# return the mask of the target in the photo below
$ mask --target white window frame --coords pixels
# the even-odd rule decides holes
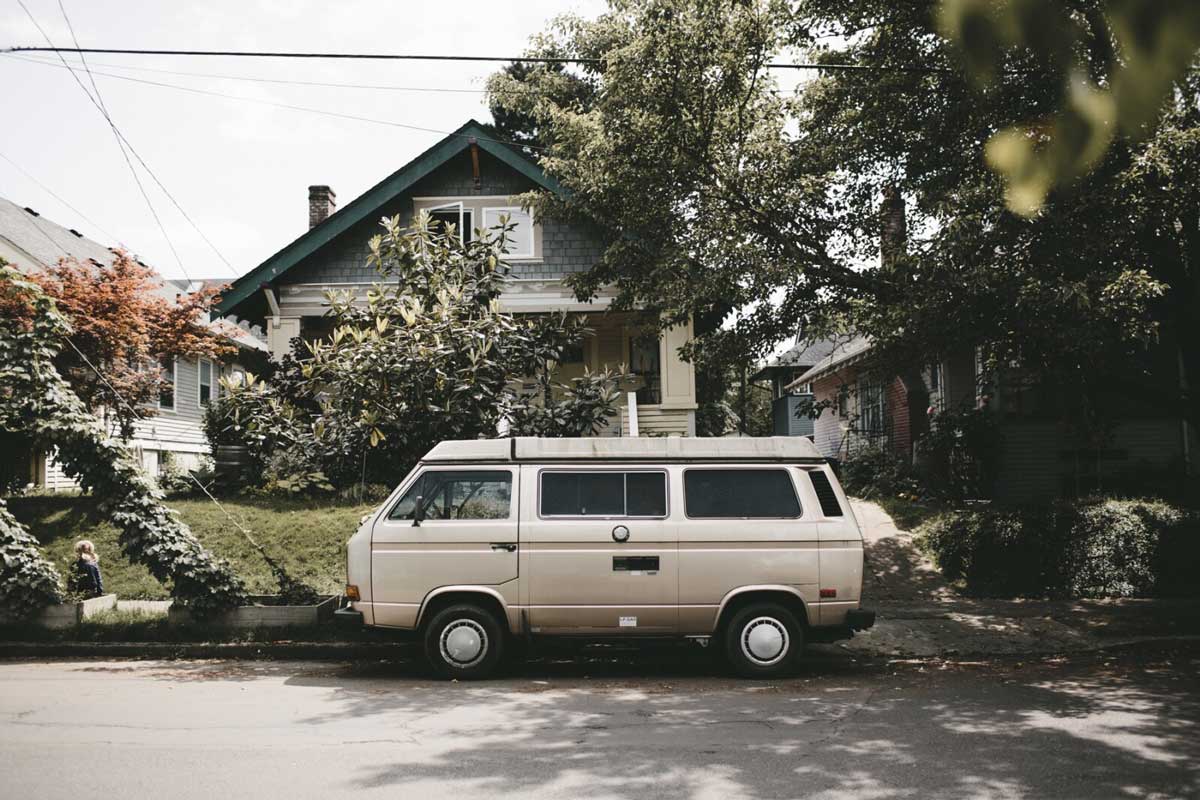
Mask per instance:
[[[504,257],[514,259],[533,259],[535,255],[535,237],[534,230],[535,224],[532,212],[526,212],[521,206],[507,205],[502,206],[485,206],[481,208],[482,219],[480,228],[486,231],[493,227],[488,224],[487,219],[489,212],[498,212],[511,215],[514,211],[528,217],[528,252],[506,252]],[[498,219],[496,224],[500,224]]]
[[[465,244],[465,236],[464,220],[466,211],[471,210],[474,218],[474,209],[467,209],[465,202],[461,201],[453,201],[424,209],[428,213],[431,215],[436,212],[457,209],[458,213],[458,218],[457,232],[459,236],[460,244]]]
[[[171,370],[172,404],[168,406],[162,404],[162,392],[160,388],[157,406],[160,410],[166,410],[175,411],[178,406],[178,358],[171,358]],[[163,367],[162,363],[158,361],[158,366],[161,372]]]
[[[218,384],[214,377],[214,364],[211,360],[205,359],[198,359],[197,364],[197,406],[203,408],[207,405],[203,400],[201,396],[201,391],[203,384],[203,366],[207,364],[209,369],[209,387],[210,391],[209,404],[216,400],[217,395],[216,388]]]

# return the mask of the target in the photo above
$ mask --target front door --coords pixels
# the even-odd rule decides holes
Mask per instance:
[[[669,515],[667,471],[642,467],[584,468],[523,466],[522,480],[527,488],[522,514],[523,580],[531,628],[541,633],[663,633],[676,631],[678,597],[676,527]]]
[[[440,587],[462,585],[500,587],[516,581],[518,574],[517,471],[509,468],[485,468],[465,469],[429,468],[420,473],[374,526],[372,538],[372,594],[376,624],[413,628],[421,604],[429,594]],[[424,510],[424,518],[414,525],[418,497]]]

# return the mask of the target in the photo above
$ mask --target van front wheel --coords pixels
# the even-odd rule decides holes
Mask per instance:
[[[430,622],[425,633],[424,642],[427,659],[438,676],[451,679],[473,680],[486,678],[494,671],[501,658],[503,650],[503,632],[494,615],[481,607],[469,604],[452,605],[437,613]]]
[[[780,605],[773,603],[754,603],[739,610],[733,615],[725,629],[724,642],[727,659],[737,673],[748,678],[772,678],[786,674],[794,667],[803,647],[803,631],[792,612]]]

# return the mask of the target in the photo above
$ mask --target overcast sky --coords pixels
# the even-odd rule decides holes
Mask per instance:
[[[442,137],[438,134],[318,115],[118,79],[115,75],[449,131],[471,118],[490,120],[480,89],[495,65],[415,62],[355,62],[94,55],[90,61],[100,93],[114,121],[166,187],[241,275],[307,229],[307,186],[330,184],[341,207]],[[428,3],[339,0],[208,0],[190,3],[63,0],[81,47],[393,52],[398,53],[514,55],[558,13],[600,14],[605,4],[593,0]],[[182,261],[182,270],[153,220],[123,160],[111,130],[65,68],[0,56],[4,120],[0,135],[0,195],[105,244],[122,243],[167,277],[230,277],[234,275],[145,175],[144,182]],[[0,46],[41,45],[45,42],[15,0],[0,0]],[[472,90],[468,92],[427,92],[299,86],[175,74],[149,69],[288,80]],[[72,45],[57,0],[23,0],[57,46]],[[82,218],[24,174],[22,169],[87,217]],[[57,61],[51,54],[38,54],[38,60]]]

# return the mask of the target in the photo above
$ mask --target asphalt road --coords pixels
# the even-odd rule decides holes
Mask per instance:
[[[1200,797],[1200,653],[1192,650],[1136,658],[1099,656],[1034,663],[862,665],[843,659],[817,659],[797,679],[759,684],[720,677],[693,665],[652,660],[608,663],[535,664],[508,678],[484,684],[437,683],[422,676],[413,665],[190,661],[156,662],[0,662],[0,798],[62,798],[374,798],[685,798],[799,797],[834,798]]]

